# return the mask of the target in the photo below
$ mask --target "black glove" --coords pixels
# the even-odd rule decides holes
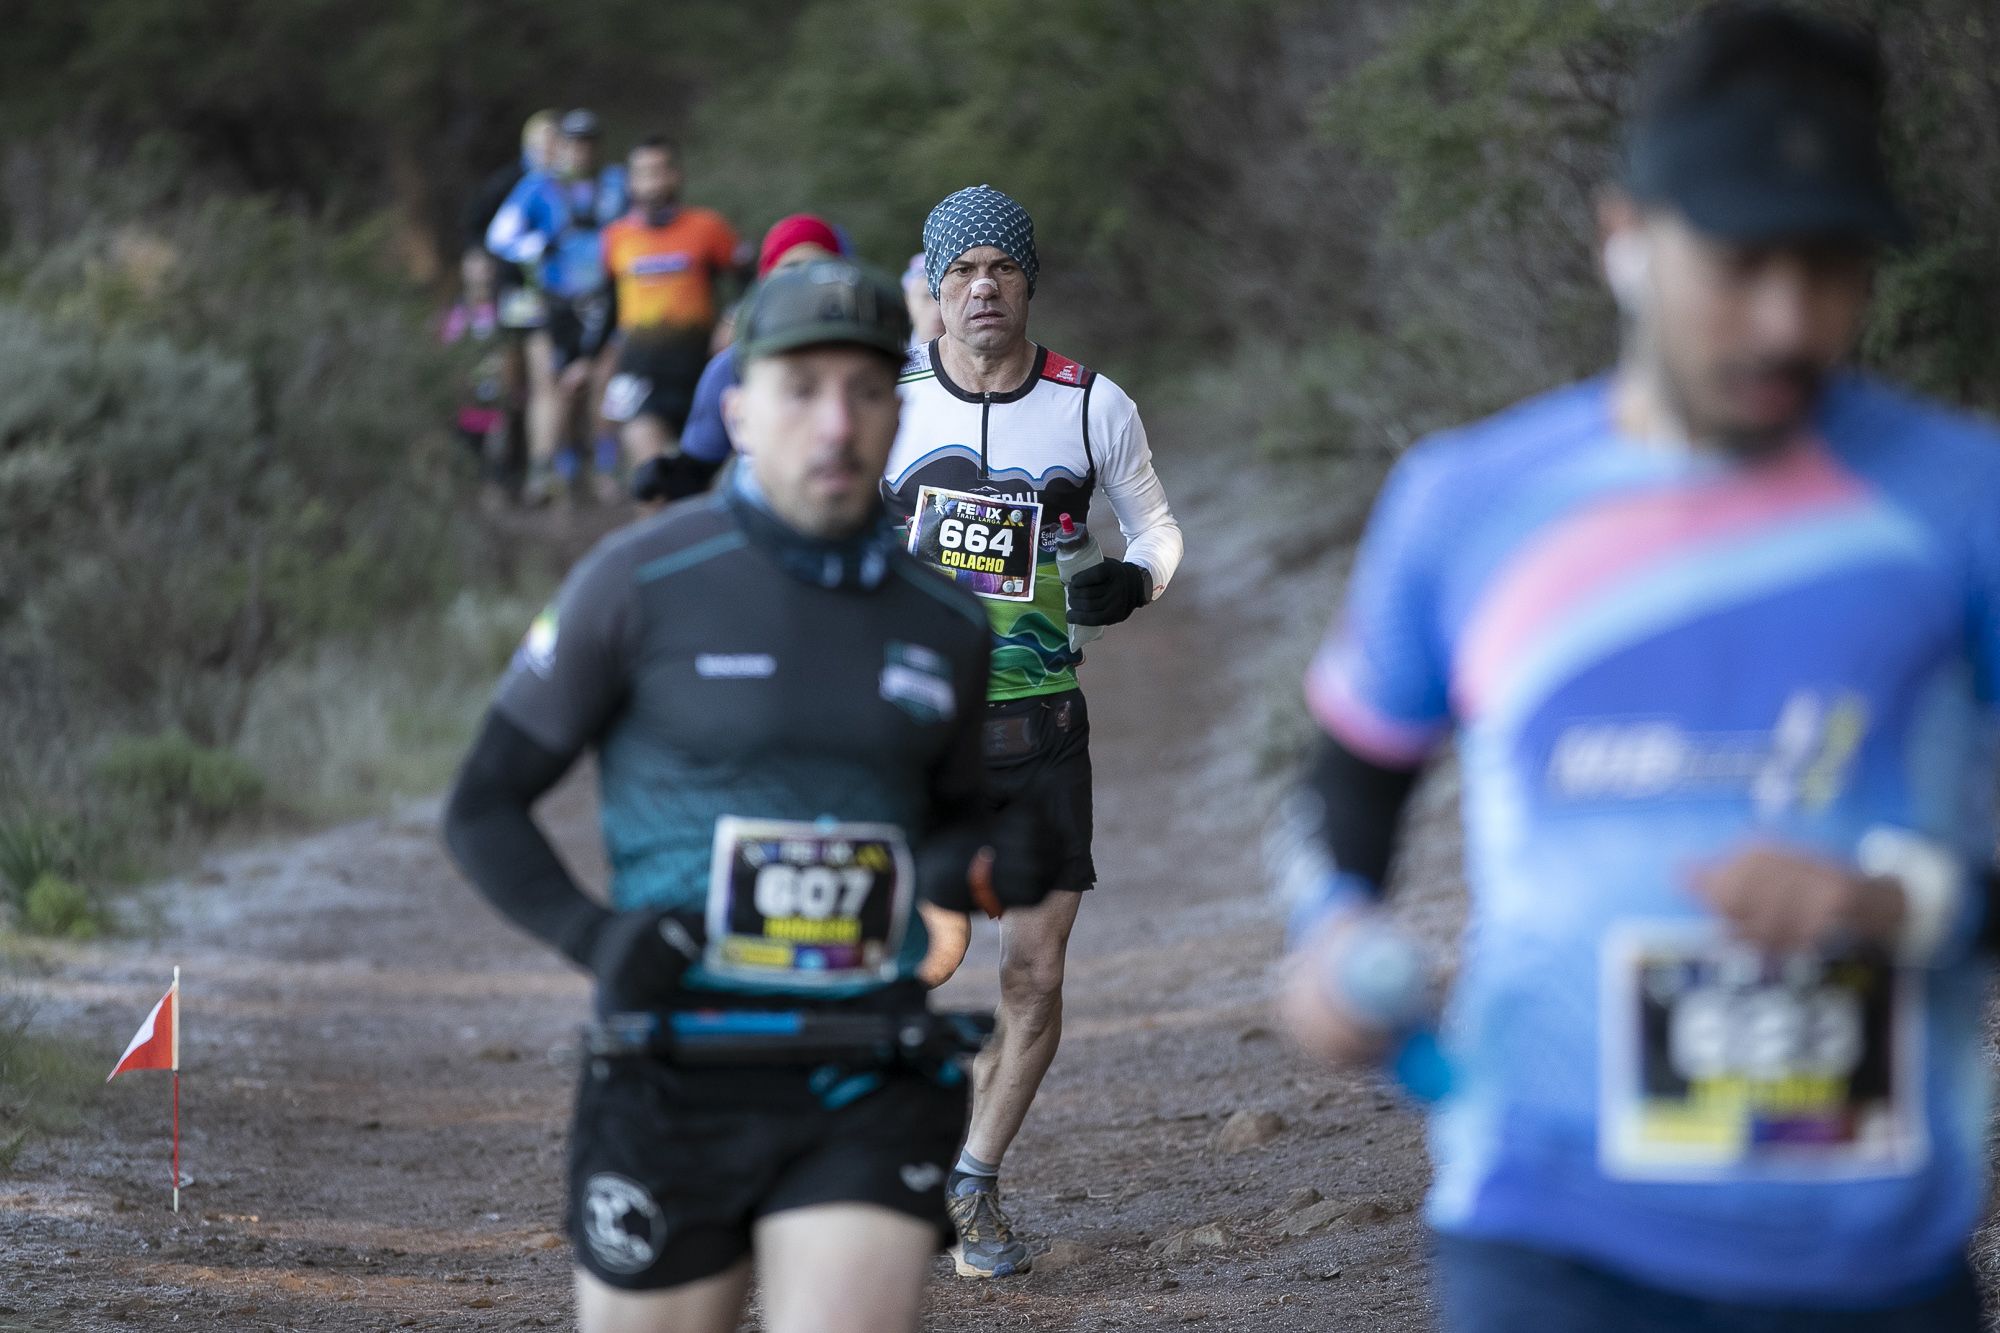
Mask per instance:
[[[1076,573],[1068,585],[1068,619],[1071,624],[1085,626],[1102,626],[1120,623],[1128,618],[1134,610],[1150,601],[1153,583],[1152,575],[1144,566],[1108,558]]]
[[[589,964],[598,981],[598,1008],[602,1012],[644,1011],[663,1007],[672,1001],[688,968],[700,958],[706,927],[698,911],[647,909],[618,913],[607,918],[597,932],[589,951]]]
[[[1044,812],[1032,803],[1015,805],[986,821],[944,832],[927,842],[918,855],[919,894],[924,900],[951,911],[968,912],[976,908],[998,918],[1007,908],[1034,906],[1043,901],[1051,889],[1056,869],[1053,831]]]
[[[663,455],[646,461],[633,470],[630,487],[634,499],[643,503],[676,501],[705,491],[719,469],[718,465],[680,455],[670,457]]]

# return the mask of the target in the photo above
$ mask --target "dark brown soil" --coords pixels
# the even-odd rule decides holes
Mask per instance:
[[[68,950],[50,975],[27,981],[43,1024],[102,1045],[107,1067],[178,962],[184,969],[184,1168],[194,1177],[178,1217],[167,1211],[167,1077],[124,1077],[98,1094],[84,1133],[30,1143],[0,1182],[0,1329],[496,1329],[570,1326],[569,1254],[555,1232],[582,979],[496,919],[444,861],[430,803],[386,819],[219,857],[201,872],[149,893],[162,922],[156,938]],[[1015,1221],[1052,1254],[1029,1277],[985,1284],[955,1279],[941,1260],[928,1327],[959,1330],[1093,1329],[1418,1330],[1430,1327],[1418,1207],[1426,1175],[1417,1120],[1376,1083],[1308,1068],[1273,1035],[1266,1005],[1280,931],[1259,887],[1254,848],[1271,784],[1258,770],[1267,640],[1299,636],[1279,615],[1257,538],[1234,518],[1276,503],[1258,481],[1192,457],[1167,472],[1189,536],[1190,563],[1168,598],[1107,639],[1086,673],[1097,732],[1101,887],[1086,900],[1072,952],[1065,1045],[1005,1172]],[[579,778],[544,812],[579,865],[600,876],[588,782]],[[1419,907],[1441,934],[1449,926],[1453,840],[1439,824],[1417,869]],[[994,998],[994,938],[985,931],[942,1002],[975,1006]],[[1232,1113],[1277,1116],[1275,1138],[1231,1151],[1216,1142]],[[1318,622],[1334,596],[1325,579],[1302,612]],[[1290,567],[1285,588],[1317,577]]]

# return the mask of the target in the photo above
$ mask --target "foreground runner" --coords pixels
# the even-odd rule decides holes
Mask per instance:
[[[916,1015],[924,1005],[911,971],[926,949],[915,894],[965,910],[976,874],[989,907],[1038,901],[1047,881],[1032,820],[990,820],[981,809],[980,733],[989,644],[980,606],[903,555],[876,489],[899,416],[895,377],[908,327],[895,286],[842,261],[776,275],[757,292],[742,325],[747,380],[731,397],[732,422],[749,458],[727,493],[676,507],[608,538],[575,571],[510,668],[449,803],[445,834],[460,865],[500,911],[596,974],[599,1014],[718,1010],[770,1024],[785,1012]],[[593,1060],[579,1094],[572,1146],[570,1217],[584,1330],[734,1330],[756,1258],[771,1330],[914,1330],[929,1257],[950,1234],[941,1186],[964,1123],[965,1094],[954,1064],[931,1069],[820,1060],[720,1069],[631,1056]],[[587,748],[597,753],[615,912],[583,895],[531,818],[530,809]]]
[[[1994,727],[2000,680],[2000,440],[1990,428],[1836,370],[1861,329],[1877,247],[1903,231],[1878,152],[1879,57],[1863,36],[1777,10],[1736,8],[1707,14],[1662,64],[1632,135],[1624,187],[1606,202],[1606,272],[1628,320],[1624,356],[1613,377],[1555,393],[1411,450],[1387,485],[1361,549],[1341,628],[1311,670],[1308,697],[1330,736],[1300,808],[1338,870],[1289,867],[1325,895],[1286,985],[1294,1028],[1324,1055],[1365,1060],[1419,1019],[1370,907],[1387,870],[1395,821],[1423,760],[1457,730],[1473,905],[1444,1041],[1455,1075],[1431,1134],[1446,1327],[1458,1333],[1708,1330],[1972,1333],[1981,1323],[1965,1248],[1983,1209],[1988,1115],[1981,920],[1990,946]]]
[[[1082,894],[1094,884],[1088,716],[1074,670],[1083,658],[1071,645],[1071,627],[1118,624],[1163,591],[1182,558],[1182,536],[1153,467],[1145,431],[1132,400],[1111,381],[1028,340],[1028,310],[1038,271],[1032,220],[1016,201],[983,185],[960,191],[938,204],[923,229],[929,286],[942,308],[945,334],[913,352],[903,378],[904,415],[884,484],[895,510],[909,519],[911,540],[939,570],[985,597],[996,637],[984,746],[992,789],[1001,808],[1040,809],[1057,831],[1060,870],[1047,903],[1009,917],[1002,927],[1000,1033],[978,1062],[972,1125],[951,1181],[952,1211],[959,1228],[958,1272],[973,1277],[1026,1272],[1029,1255],[998,1206],[998,1171],[1059,1045],[1066,947]],[[1082,524],[1101,485],[1128,543],[1125,560],[1105,559],[1063,587],[1054,545],[1062,515]],[[967,923],[932,912],[929,923],[943,938],[925,979],[940,983],[964,955]]]

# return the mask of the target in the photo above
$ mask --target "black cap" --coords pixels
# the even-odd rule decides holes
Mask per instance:
[[[1908,242],[1912,230],[1893,193],[1881,149],[1882,62],[1874,41],[1864,33],[1769,4],[1723,4],[1704,12],[1652,70],[1646,99],[1629,130],[1625,187],[1638,202],[1671,206],[1705,234],[1749,244],[1808,238],[1850,239],[1894,245]]]
[[[845,260],[827,259],[775,271],[755,286],[738,318],[736,338],[740,356],[752,359],[814,345],[847,344],[869,348],[901,361],[905,354],[912,328],[901,290],[877,270]]]
[[[577,108],[564,113],[559,123],[560,133],[571,138],[596,138],[600,133],[600,123],[595,113],[587,108]]]

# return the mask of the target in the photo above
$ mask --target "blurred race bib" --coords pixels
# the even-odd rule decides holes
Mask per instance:
[[[547,321],[546,301],[540,292],[528,287],[516,287],[504,293],[500,303],[500,324],[509,329],[533,329],[542,327]]]
[[[911,909],[914,880],[910,856],[902,830],[892,825],[759,820],[727,816],[716,821],[707,912],[708,942],[702,966],[714,976],[789,990],[893,980]]]
[[[1710,922],[1632,923],[1611,933],[1602,953],[1600,1155],[1605,1173],[1619,1178],[1694,1181],[1755,1175],[1821,1180],[1906,1174],[1920,1167],[1929,1150],[1923,1103],[1923,999],[1920,974],[1871,954],[1770,956],[1728,939]]]
[[[1034,599],[1042,510],[1040,502],[983,495],[926,486],[920,488],[908,529],[908,549],[916,558],[979,596],[997,600],[1026,602]]]

